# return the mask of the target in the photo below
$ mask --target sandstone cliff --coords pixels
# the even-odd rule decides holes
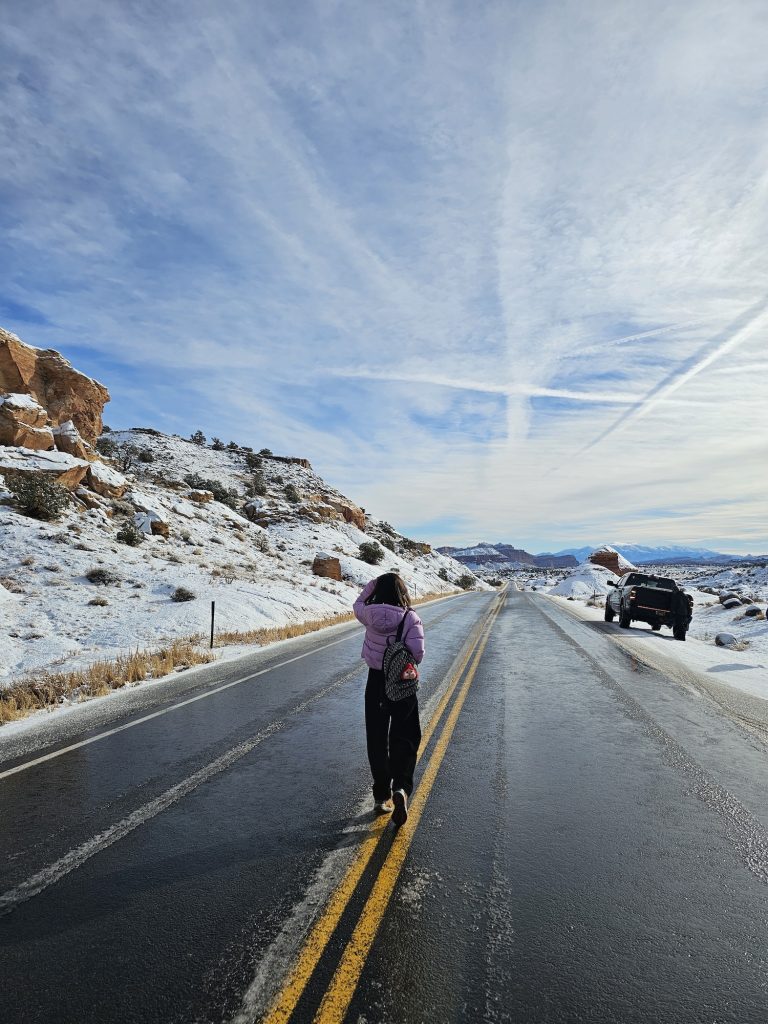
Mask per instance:
[[[48,426],[56,427],[71,420],[83,438],[92,445],[101,433],[103,408],[110,398],[108,390],[102,385],[74,369],[68,361],[56,351],[38,349],[26,344],[13,334],[0,327],[0,393],[31,395],[48,414]]]

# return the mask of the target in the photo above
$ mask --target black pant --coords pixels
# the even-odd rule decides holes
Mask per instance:
[[[367,747],[373,782],[373,797],[377,802],[390,798],[393,790],[402,789],[410,796],[413,788],[413,777],[421,735],[418,708],[418,698],[414,696],[393,702],[386,697],[384,687],[384,674],[382,670],[369,669],[365,698],[365,712]]]

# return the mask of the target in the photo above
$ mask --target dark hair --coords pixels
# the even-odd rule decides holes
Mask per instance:
[[[398,574],[392,572],[383,574],[377,578],[374,590],[370,597],[366,600],[366,604],[386,604],[408,608],[411,603],[409,594],[406,585]]]

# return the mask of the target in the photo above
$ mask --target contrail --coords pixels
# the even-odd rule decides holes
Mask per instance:
[[[708,344],[662,380],[588,444],[580,450],[579,455],[593,448],[630,421],[646,415],[661,402],[690,381],[710,365],[746,340],[766,317],[768,306],[768,296],[749,308],[714,339],[714,349]]]

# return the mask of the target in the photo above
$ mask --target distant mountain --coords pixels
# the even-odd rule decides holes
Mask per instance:
[[[537,555],[501,542],[494,544],[483,542],[473,547],[457,548],[448,546],[435,549],[440,553],[449,556],[465,565],[473,571],[487,569],[497,570],[521,568],[526,566],[567,568],[578,564],[576,559],[570,553]]]
[[[698,564],[705,563],[725,563],[745,560],[745,557],[717,552],[705,548],[689,546],[670,545],[660,546],[648,546],[625,543],[612,542],[611,546],[636,565],[653,563],[654,564],[689,562]],[[556,557],[571,554],[581,562],[595,549],[591,545],[582,547],[563,549],[555,553]],[[759,556],[746,556],[747,559]]]

